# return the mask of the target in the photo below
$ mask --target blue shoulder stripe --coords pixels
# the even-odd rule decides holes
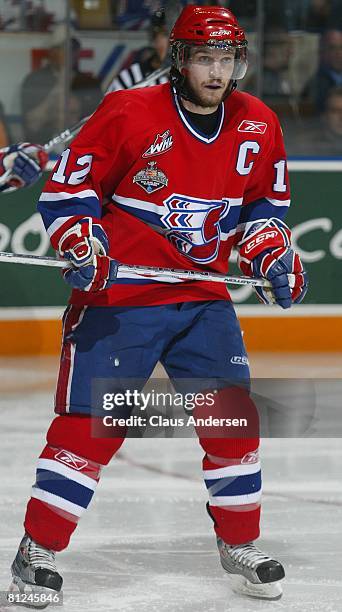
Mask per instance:
[[[41,214],[46,230],[53,222],[60,217],[65,217],[78,215],[96,217],[101,217],[101,208],[99,200],[95,197],[81,198],[76,197],[65,200],[65,199],[50,201],[52,202],[44,201],[38,201],[37,209]]]
[[[251,221],[255,221],[259,219],[267,219],[273,217],[283,219],[287,214],[289,206],[289,200],[285,201],[283,206],[281,201],[264,198],[255,201],[242,207],[239,223],[246,223]]]

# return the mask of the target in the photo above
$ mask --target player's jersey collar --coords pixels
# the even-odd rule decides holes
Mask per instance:
[[[195,127],[190,122],[183,112],[181,107],[175,89],[173,92],[176,108],[181,119],[184,124],[191,134],[206,144],[210,144],[216,140],[220,134],[222,127],[224,119],[225,114],[224,103],[222,102],[219,107],[220,112],[220,116],[217,129],[210,137],[204,134]]]

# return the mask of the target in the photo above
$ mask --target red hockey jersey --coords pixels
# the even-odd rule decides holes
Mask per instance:
[[[101,221],[109,236],[111,257],[122,263],[173,268],[208,270],[224,274],[228,272],[228,261],[232,248],[246,225],[257,219],[283,218],[290,203],[286,159],[281,130],[277,117],[265,104],[251,95],[235,91],[220,107],[220,116],[216,131],[209,137],[201,133],[190,123],[169,83],[149,88],[109,93],[68,149],[62,155],[44,188],[38,206],[53,246],[57,247],[60,235],[80,217],[89,216]],[[124,277],[120,275],[116,284],[106,291],[95,293],[73,291],[70,302],[80,305],[149,305],[196,300],[230,299],[225,285],[211,282],[187,281],[171,283]]]

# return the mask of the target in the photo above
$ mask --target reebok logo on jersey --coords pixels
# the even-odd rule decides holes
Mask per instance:
[[[161,136],[159,132],[155,138],[153,145],[152,143],[149,148],[143,153],[142,157],[145,158],[162,154],[169,150],[173,145],[173,138],[170,132],[170,130],[166,130]]]
[[[243,120],[245,121],[242,121],[238,128],[238,131],[241,132],[255,133],[264,134],[266,131],[268,126],[266,123],[262,122],[247,120]]]
[[[87,461],[69,452],[65,451],[60,451],[53,457],[58,461],[68,466],[69,467],[79,471],[86,467],[89,463]]]
[[[244,356],[233,356],[232,358],[231,356],[230,362],[235,365],[244,365],[248,366],[249,364],[248,358]]]
[[[248,244],[245,249],[245,253],[247,254],[249,253],[255,248],[267,240],[276,238],[278,236],[278,232],[276,231],[267,231],[269,232],[262,233],[257,236],[254,240],[250,240]]]

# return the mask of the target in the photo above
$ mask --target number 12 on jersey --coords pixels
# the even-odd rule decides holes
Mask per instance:
[[[69,159],[70,154],[70,150],[68,147],[62,154],[56,170],[52,176],[52,180],[61,184],[78,185],[83,182],[90,171],[92,165],[93,157],[92,155],[84,155],[80,157],[76,160],[76,165],[82,168],[79,170],[72,171],[68,178],[66,175],[66,170]]]

